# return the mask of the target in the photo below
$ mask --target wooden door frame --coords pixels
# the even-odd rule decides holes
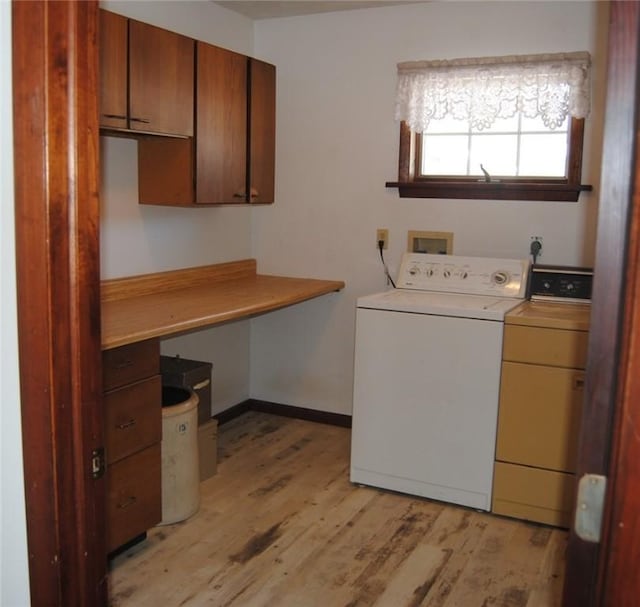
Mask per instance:
[[[628,505],[626,493],[630,488],[626,475],[634,471],[623,466],[619,456],[632,447],[629,443],[630,420],[640,415],[640,399],[632,399],[638,384],[631,385],[627,393],[621,392],[628,369],[632,377],[632,363],[638,359],[637,346],[633,357],[629,354],[640,334],[640,325],[630,311],[635,293],[633,287],[638,270],[637,220],[631,224],[629,218],[637,215],[638,186],[636,181],[637,169],[636,144],[637,135],[638,69],[640,6],[637,2],[613,1],[611,5],[609,31],[607,89],[594,285],[585,394],[577,470],[577,479],[588,473],[610,475],[602,543],[584,542],[571,530],[569,538],[563,607],[632,606],[640,592],[637,572],[633,571],[634,561],[608,557],[613,549],[631,554],[634,540],[640,546],[640,530],[635,523],[612,533],[612,522]],[[617,440],[623,427],[622,444]],[[622,586],[613,589],[611,580]],[[640,480],[636,468],[635,483]],[[629,234],[630,224],[635,232]]]
[[[106,607],[105,480],[92,478],[92,451],[102,445],[99,248],[99,142],[97,98],[97,1],[70,2],[62,1],[17,2],[12,4],[16,259],[19,349],[26,509],[31,602],[33,606]]]

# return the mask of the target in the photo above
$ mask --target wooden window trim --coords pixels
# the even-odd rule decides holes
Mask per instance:
[[[572,119],[570,129],[568,178],[552,179],[503,179],[493,182],[478,181],[476,177],[431,178],[418,176],[420,135],[413,133],[404,121],[400,124],[400,135],[398,181],[385,183],[386,187],[397,188],[401,198],[481,199],[500,200],[550,201],[576,202],[581,191],[591,191],[593,186],[580,184],[582,164],[584,133],[584,119]]]

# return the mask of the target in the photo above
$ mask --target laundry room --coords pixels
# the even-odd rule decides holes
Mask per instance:
[[[192,39],[196,63],[219,46],[244,61],[248,96],[262,90],[261,71],[266,65],[273,118],[266,148],[272,145],[271,184],[256,188],[250,176],[222,202],[200,200],[200,152],[207,140],[196,131],[167,136],[135,125],[130,100],[126,127],[101,125],[99,143],[100,214],[99,237],[103,353],[147,343],[152,359],[199,361],[211,375],[195,380],[208,387],[204,419],[217,427],[216,464],[200,486],[199,511],[183,521],[163,521],[157,494],[153,515],[108,543],[110,605],[123,607],[158,604],[293,605],[467,606],[499,604],[527,607],[574,606],[562,600],[566,547],[574,501],[579,415],[574,404],[583,394],[602,179],[610,3],[597,1],[505,1],[305,3],[101,0],[98,7],[126,23],[130,53],[133,22]],[[557,61],[560,56],[585,74],[580,99],[544,137],[561,129],[564,175],[523,181],[503,172],[499,153],[472,157],[462,180],[457,172],[434,185],[414,174],[425,162],[427,133],[408,131],[409,114],[399,114],[399,65],[465,61],[481,72],[490,57],[499,63]],[[228,152],[242,146],[247,175],[261,174],[252,164],[253,144],[266,145],[255,131],[216,155],[223,173],[232,172]],[[554,403],[558,392],[574,408],[562,414],[549,404],[549,421],[541,424],[518,407],[534,408],[540,385],[551,386],[542,398]],[[196,66],[193,79],[196,130],[205,123],[197,88],[207,77]],[[237,66],[217,75],[211,87],[234,89]],[[160,439],[155,428],[154,459],[140,478],[160,475]],[[299,5],[299,11],[261,15],[268,5]],[[246,100],[241,112],[248,128],[261,123]],[[105,356],[102,364],[117,373],[132,363]],[[126,381],[137,383],[161,374],[156,367]],[[225,113],[218,128],[224,138],[234,117]],[[115,478],[115,464],[107,451],[105,470]],[[463,531],[478,548],[465,554]],[[522,309],[532,295],[543,308]],[[433,319],[417,328],[413,321],[428,313]],[[432,300],[418,299],[424,290],[440,293]],[[419,410],[431,400],[435,415]],[[131,415],[116,424],[137,426]],[[475,596],[478,578],[487,582]]]
[[[606,6],[600,3],[453,3],[412,4],[249,21],[218,6],[207,9],[225,17],[215,27],[223,31],[202,30],[205,19],[186,20],[187,10],[181,7],[182,33],[258,58],[276,66],[276,158],[274,203],[243,208],[232,207],[185,209],[138,204],[136,148],[134,140],[103,137],[103,198],[102,249],[103,279],[255,257],[260,274],[344,281],[344,290],[253,318],[161,341],[162,354],[212,362],[212,414],[221,416],[246,400],[344,419],[351,417],[354,404],[355,303],[359,297],[390,288],[384,265],[393,279],[398,277],[403,254],[412,246],[409,233],[444,235],[447,253],[457,256],[531,261],[532,238],[542,243],[537,263],[591,268],[594,261],[606,78]],[[398,180],[401,124],[395,119],[397,64],[406,61],[577,52],[590,54],[589,113],[584,122],[582,169],[579,184],[585,186],[574,201],[517,199],[440,197],[400,197],[400,188],[387,185]],[[467,489],[428,493],[413,485],[375,483],[371,476],[351,473],[354,481],[490,510],[497,422],[497,394],[501,364],[502,332],[491,336],[481,331],[464,346],[458,333],[449,334],[452,343],[468,352],[468,366],[444,381],[456,383],[466,398],[483,390],[478,381],[484,374],[493,377],[491,405],[457,419],[453,405],[441,426],[433,425],[433,435],[422,433],[434,446],[424,457],[456,457],[433,442],[438,432],[448,443],[455,442],[464,469],[469,459],[486,461],[481,470],[467,470],[467,476],[487,478],[484,489],[469,489],[485,497],[459,501],[450,497]],[[367,425],[362,440],[387,463],[402,444],[415,457],[410,445],[421,441],[419,425],[433,422],[427,417],[399,423],[405,414],[399,402],[388,419],[366,401],[364,419],[383,425],[377,434]],[[390,346],[390,360],[364,375],[381,383],[372,391],[393,399],[396,384],[406,384],[406,360]],[[151,10],[144,4],[104,2],[104,8],[162,27],[176,28],[172,4]],[[433,358],[421,356],[413,364],[430,361],[441,377],[453,359],[435,354]],[[530,498],[526,519],[547,507]],[[567,524],[557,513],[537,518],[544,523]],[[428,350],[430,330],[425,330],[424,343],[416,352]],[[385,230],[384,250],[378,250],[379,229]],[[447,331],[436,338],[446,351]],[[497,162],[493,158],[483,164],[490,172]],[[433,385],[416,383],[416,390],[433,389]],[[528,266],[517,264],[525,282]],[[487,361],[487,370],[477,368],[477,359]],[[507,484],[531,484],[518,477]],[[446,485],[450,480],[439,477],[434,483]],[[470,445],[484,443],[477,454]],[[407,328],[406,341],[417,333]],[[490,274],[503,268],[497,266],[484,271]],[[396,476],[412,476],[402,470]]]

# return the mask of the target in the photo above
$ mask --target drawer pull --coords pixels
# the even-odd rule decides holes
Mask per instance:
[[[192,386],[193,391],[194,390],[198,390],[204,388],[210,384],[210,379],[206,379]]]
[[[119,369],[124,369],[133,365],[133,360],[131,359],[124,359],[116,364],[115,367],[116,369],[121,370]]]
[[[126,116],[122,115],[114,114],[103,114],[101,115],[105,118],[122,119],[126,119]]]
[[[133,417],[126,422],[117,425],[117,429],[123,430],[131,427],[135,425],[136,425],[136,421]]]
[[[148,124],[151,122],[149,119],[138,118],[134,117],[130,117],[130,121],[135,122],[137,122],[141,123]]]
[[[137,499],[135,496],[131,496],[122,502],[117,504],[117,508],[120,509],[126,509],[130,507],[136,503]]]
[[[582,390],[584,389],[585,381],[584,376],[579,376],[574,378],[573,382],[573,386],[574,390]]]

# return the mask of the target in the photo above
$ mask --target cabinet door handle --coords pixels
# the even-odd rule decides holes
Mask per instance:
[[[122,502],[118,503],[117,506],[118,509],[126,509],[132,506],[136,503],[137,499],[135,496],[130,496]]]
[[[576,390],[584,390],[585,380],[583,375],[578,376],[574,377],[573,382],[573,389]]]
[[[103,117],[107,118],[122,119],[126,119],[126,116],[122,115],[112,114],[102,114]]]
[[[133,417],[126,422],[117,425],[117,429],[123,430],[131,427],[136,425],[136,421]]]
[[[147,119],[130,117],[129,120],[134,122],[138,122],[146,124],[149,124],[151,120]]]
[[[237,192],[233,194],[234,199],[235,198],[239,198],[244,199],[246,198],[246,196],[244,192]]]
[[[256,189],[252,187],[250,190],[250,196],[252,199],[255,198],[259,197],[259,191]]]

